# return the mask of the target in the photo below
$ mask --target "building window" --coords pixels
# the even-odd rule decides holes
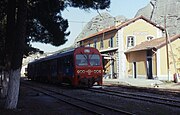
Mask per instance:
[[[147,40],[149,41],[153,39],[155,37],[151,36],[147,36]]]
[[[97,39],[94,39],[94,48],[97,48]]]
[[[100,49],[103,49],[104,47],[103,39],[101,37],[100,45]]]
[[[135,37],[133,36],[128,36],[127,39],[127,47],[133,47],[135,44]]]
[[[109,47],[111,47],[112,49],[113,45],[113,37],[111,37],[109,41]]]

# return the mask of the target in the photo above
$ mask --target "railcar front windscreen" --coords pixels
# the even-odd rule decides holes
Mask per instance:
[[[87,66],[88,64],[88,56],[84,54],[77,54],[76,57],[76,65],[81,66]]]
[[[91,66],[100,66],[100,56],[96,54],[89,54],[89,62]]]
[[[97,54],[77,54],[76,57],[76,65],[79,66],[88,66],[86,65],[95,66],[100,66],[100,56]]]

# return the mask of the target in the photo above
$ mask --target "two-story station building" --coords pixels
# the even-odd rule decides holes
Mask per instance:
[[[82,47],[94,47],[98,49],[101,53],[104,58],[104,71],[106,75],[110,78],[119,79],[127,77],[132,78],[144,78],[151,79],[155,78],[160,79],[168,79],[167,77],[168,71],[167,73],[166,39],[164,36],[164,28],[156,24],[142,16],[137,17],[125,22],[118,23],[114,26],[110,27],[77,41],[77,44]],[[175,58],[170,52],[169,54],[169,61],[170,73],[171,79],[175,72],[180,72],[179,67],[180,69],[180,39],[179,41],[180,35],[175,35],[177,36],[170,37],[171,42],[173,43],[172,48],[176,53]],[[177,69],[173,69],[173,56],[176,60],[175,64]],[[169,53],[170,49],[169,47]]]

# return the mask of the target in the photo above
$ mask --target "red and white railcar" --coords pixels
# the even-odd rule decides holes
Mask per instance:
[[[55,54],[38,60],[32,62],[28,64],[27,73],[29,79],[40,81],[47,81],[59,83],[68,83],[72,85],[73,86],[93,86],[95,82],[99,85],[102,85],[103,68],[101,55],[97,49],[90,47],[80,47],[78,48],[72,49],[65,52]]]

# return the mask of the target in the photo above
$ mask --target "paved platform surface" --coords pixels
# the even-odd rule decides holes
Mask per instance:
[[[163,84],[163,82],[158,80],[154,80],[142,79],[137,79],[129,78],[125,78],[123,79],[103,79],[104,84],[105,83],[116,84],[126,84],[132,86],[151,86]]]
[[[180,83],[168,82],[163,82],[159,80],[155,80],[143,79],[137,79],[129,78],[125,78],[123,79],[103,79],[103,84],[106,85],[125,85],[139,87],[143,87],[158,88],[171,89],[175,89],[180,90]]]

